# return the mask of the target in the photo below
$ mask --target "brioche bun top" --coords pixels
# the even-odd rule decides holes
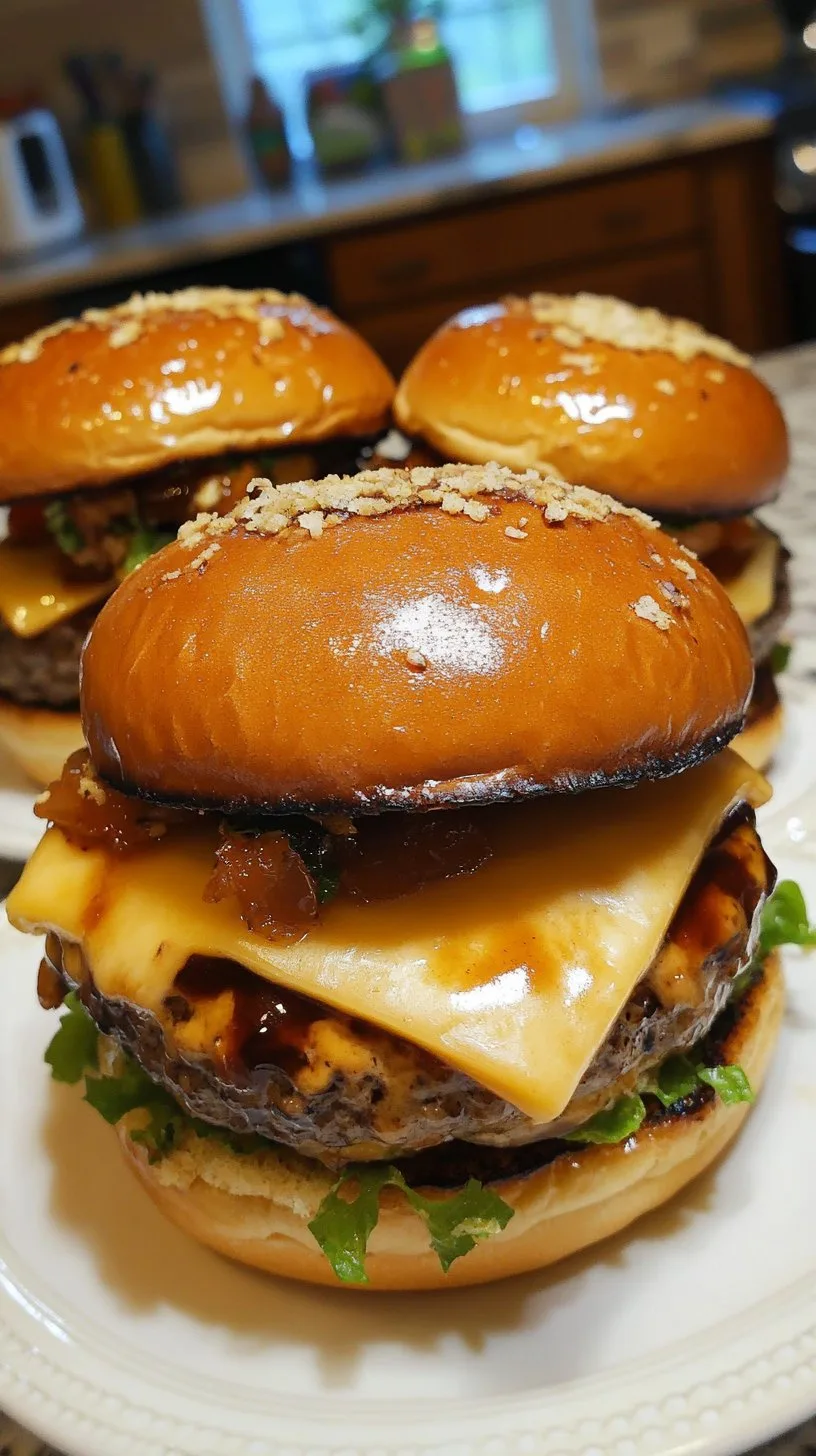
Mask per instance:
[[[645,517],[589,490],[489,466],[382,470],[277,488],[265,482],[227,517],[201,517],[123,582],[97,617],[84,654],[81,697],[83,724],[94,762],[108,781],[148,796],[194,804],[286,810],[423,808],[585,788],[674,772],[720,749],[741,725],[754,674],[746,634],[723,589],[707,569]]]
[[[181,460],[374,432],[387,421],[394,385],[389,372],[362,338],[330,313],[301,297],[269,290],[248,292],[222,288],[191,288],[172,294],[138,294],[110,309],[88,309],[80,318],[61,321],[0,352],[0,499],[10,499],[103,485]]]
[[[720,515],[751,510],[776,496],[788,465],[788,437],[783,415],[773,394],[752,370],[748,357],[690,323],[603,297],[536,294],[463,311],[442,326],[418,352],[399,384],[394,410],[401,428],[430,442],[446,459],[479,462],[495,459],[515,469],[534,468],[554,472],[662,516]]]

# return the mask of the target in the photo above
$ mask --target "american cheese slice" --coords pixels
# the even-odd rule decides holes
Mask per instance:
[[[298,944],[273,943],[245,929],[232,902],[206,904],[201,895],[212,866],[214,837],[208,833],[160,841],[123,860],[101,849],[84,851],[70,845],[56,828],[48,831],[7,903],[10,920],[22,930],[55,929],[81,943],[100,991],[158,1011],[187,957],[195,953],[232,958],[260,976],[379,1025],[430,1050],[540,1121],[560,1114],[632,990],[653,959],[699,859],[730,805],[745,799],[760,803],[769,793],[765,780],[730,751],[676,778],[627,790],[599,791],[480,811],[479,820],[493,844],[494,858],[470,876],[430,885],[403,899],[361,906],[339,898],[325,907],[321,924]]]
[[[770,610],[774,603],[776,574],[779,550],[779,542],[771,532],[759,527],[756,532],[756,540],[750,556],[739,575],[723,584],[732,603],[744,623],[749,626],[757,621]]]
[[[0,544],[0,617],[16,635],[27,638],[38,635],[62,620],[109,595],[115,584],[110,582],[65,582],[61,573],[62,557],[57,548],[51,545],[24,546],[3,540]]]

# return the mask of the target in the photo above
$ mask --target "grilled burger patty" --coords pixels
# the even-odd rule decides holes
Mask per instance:
[[[113,581],[126,562],[135,531],[153,533],[155,548],[173,537],[181,524],[200,510],[225,510],[242,497],[253,475],[268,475],[278,483],[330,473],[352,473],[367,461],[375,447],[374,441],[351,438],[319,442],[301,449],[180,462],[104,489],[80,490],[45,501],[38,500],[12,506],[11,537],[27,545],[55,539],[63,552],[68,580],[80,577]],[[82,645],[101,604],[97,604],[33,637],[21,638],[0,622],[0,694],[21,705],[77,710],[79,662]],[[56,538],[46,531],[45,512],[57,511]]]
[[[773,871],[758,840],[750,811],[745,807],[727,823],[702,860],[655,961],[634,992],[584,1076],[568,1108],[554,1123],[538,1124],[470,1078],[412,1044],[270,984],[231,962],[194,956],[180,973],[159,1017],[123,999],[108,999],[95,988],[78,946],[49,935],[40,982],[41,1001],[52,1007],[74,985],[100,1030],[110,1036],[192,1115],[236,1133],[255,1132],[330,1165],[410,1154],[452,1140],[507,1148],[565,1134],[636,1083],[651,1066],[699,1042],[725,1007],[734,977],[749,959],[755,910],[772,887]]]
[[[18,704],[77,710],[78,702],[79,665],[82,646],[97,610],[93,606],[36,636],[27,638],[19,637],[0,622],[0,693]]]

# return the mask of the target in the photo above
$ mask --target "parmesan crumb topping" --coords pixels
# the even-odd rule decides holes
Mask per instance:
[[[693,581],[697,579],[697,572],[689,561],[683,558],[672,558],[671,563],[685,575],[688,579]]]
[[[688,608],[690,604],[690,598],[683,592],[671,581],[664,580],[659,583],[659,589],[662,595],[674,606],[682,610]]]
[[[508,525],[505,529],[505,535],[511,539],[520,540],[526,540],[528,537],[528,532],[511,525]]]
[[[227,514],[204,513],[181,526],[177,538],[187,549],[200,551],[191,565],[202,565],[218,548],[218,538],[238,528],[271,537],[289,529],[300,529],[313,539],[351,516],[376,517],[415,505],[433,505],[452,515],[462,515],[477,523],[490,516],[489,496],[520,499],[542,510],[546,522],[556,525],[571,517],[585,521],[603,522],[614,516],[625,516],[652,530],[658,524],[644,513],[587,488],[573,486],[556,477],[543,476],[531,469],[520,474],[494,463],[477,466],[450,465],[403,470],[387,467],[347,477],[332,475],[320,481],[305,481],[276,485],[260,477],[251,482],[246,497]],[[505,528],[508,536],[523,540],[527,533],[513,526]]]
[[[647,594],[640,597],[632,606],[636,615],[643,620],[651,623],[662,631],[668,631],[672,624],[672,619],[666,611],[662,609],[656,599]]]
[[[569,348],[580,348],[588,339],[637,352],[657,351],[671,354],[683,363],[702,355],[742,368],[752,368],[752,359],[728,342],[708,333],[690,321],[669,317],[654,309],[636,307],[615,298],[583,293],[572,296],[538,293],[527,299],[510,299],[505,302],[508,308],[531,313],[537,324],[550,326],[553,338]]]
[[[87,774],[82,774],[79,779],[78,788],[80,797],[91,800],[99,806],[103,806],[106,801],[106,794],[104,789],[96,778]]]
[[[169,313],[204,313],[221,320],[239,320],[256,326],[259,345],[281,339],[284,333],[282,320],[267,309],[284,305],[303,305],[307,301],[295,294],[287,295],[275,290],[237,290],[226,287],[192,287],[171,293],[148,292],[144,294],[135,293],[128,300],[107,309],[92,308],[85,310],[78,319],[64,319],[40,329],[22,341],[8,346],[0,352],[0,365],[32,362],[40,357],[44,345],[49,339],[69,330],[84,332],[91,327],[106,331],[108,346],[113,349],[125,348],[139,339],[151,321]]]

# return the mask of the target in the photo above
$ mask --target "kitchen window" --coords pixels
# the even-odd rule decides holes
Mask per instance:
[[[523,122],[534,123],[565,117],[578,109],[593,62],[593,25],[591,0],[446,0],[440,28],[454,60],[461,105],[477,134]],[[364,59],[368,45],[354,30],[351,22],[361,9],[357,0],[241,0],[255,67],[284,107],[293,151],[306,156],[311,148],[304,107],[304,80],[311,72]]]

